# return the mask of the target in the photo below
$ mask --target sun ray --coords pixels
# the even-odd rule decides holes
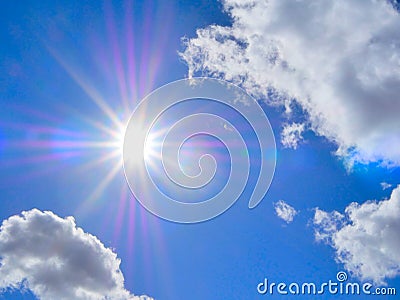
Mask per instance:
[[[117,174],[121,170],[121,166],[119,164],[115,164],[104,179],[99,183],[98,183],[96,187],[92,192],[87,198],[87,199],[83,201],[79,208],[76,211],[76,215],[82,215],[87,213],[91,209],[93,204],[98,200],[103,192],[112,181]]]
[[[89,97],[105,114],[117,127],[121,127],[123,125],[116,114],[97,90],[78,72],[77,68],[74,68],[68,63],[52,48],[48,47],[48,50],[69,75],[82,89]]]
[[[126,11],[125,18],[125,27],[126,33],[125,37],[127,50],[127,79],[129,86],[128,93],[129,99],[134,99],[134,100],[138,99],[139,95],[136,87],[138,86],[137,82],[136,69],[137,68],[136,64],[136,60],[134,55],[135,53],[135,37],[133,27],[133,14],[132,14],[134,10],[132,6],[133,2],[128,0],[126,3],[127,6],[125,10]]]
[[[113,244],[119,243],[122,232],[127,231],[127,250],[130,256],[134,256],[137,234],[146,238],[147,252],[146,262],[151,263],[151,249],[162,249],[164,254],[162,233],[156,220],[137,204],[123,176],[122,159],[122,149],[125,127],[129,117],[141,98],[155,88],[164,54],[164,45],[168,40],[168,36],[159,33],[170,24],[171,16],[167,9],[160,11],[166,19],[162,24],[155,24],[152,18],[154,3],[146,3],[143,7],[144,19],[142,32],[136,36],[135,27],[135,3],[130,1],[123,5],[126,9],[122,20],[115,20],[113,4],[106,4],[104,8],[105,28],[104,39],[88,38],[93,56],[94,68],[102,72],[93,77],[90,70],[90,60],[88,70],[82,68],[64,48],[43,42],[45,47],[58,64],[83,92],[76,95],[95,109],[93,113],[70,105],[68,101],[52,102],[49,114],[29,106],[16,106],[22,116],[23,122],[12,122],[0,121],[1,128],[7,128],[15,134],[6,140],[7,149],[15,153],[15,158],[6,161],[9,166],[16,164],[27,165],[33,170],[21,175],[21,180],[59,172],[75,172],[77,180],[87,180],[89,187],[78,207],[74,208],[75,215],[80,218],[90,217],[93,207],[115,207],[115,214],[107,214],[101,225],[103,230],[111,230]],[[158,154],[161,132],[154,132],[146,150],[146,160],[150,163]],[[99,85],[96,78],[112,79],[106,82],[109,86]],[[154,231],[147,241],[148,230]],[[101,178],[98,183],[93,181],[96,177]],[[128,270],[134,265],[131,260]],[[166,259],[163,255],[160,260]],[[29,156],[23,157],[28,152]],[[140,117],[145,119],[146,115]]]
[[[129,199],[128,194],[128,187],[127,185],[123,185],[121,189],[120,196],[117,213],[113,237],[114,244],[117,244],[121,234],[122,228],[125,218],[128,203]]]
[[[69,111],[81,120],[86,123],[90,125],[94,128],[105,134],[112,136],[110,137],[115,137],[121,134],[121,132],[124,132],[125,126],[123,120],[120,120],[119,124],[112,127],[108,126],[105,124],[97,120],[90,118],[89,117],[84,115],[75,109],[71,108],[68,108]]]
[[[125,74],[124,69],[122,57],[122,52],[120,49],[120,43],[117,37],[116,26],[114,22],[115,17],[114,16],[112,4],[108,2],[105,3],[106,9],[105,7],[106,17],[106,26],[109,38],[111,42],[111,46],[113,55],[115,73],[117,77],[117,83],[119,87],[119,91],[121,96],[121,98],[125,111],[130,111],[129,99],[128,92],[128,88]]]

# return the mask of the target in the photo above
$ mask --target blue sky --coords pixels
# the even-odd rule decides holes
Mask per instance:
[[[52,243],[51,222],[69,216],[74,216],[76,225],[97,238],[117,254],[125,281],[118,289],[137,295],[147,295],[157,299],[234,299],[291,298],[287,296],[257,294],[257,284],[266,278],[275,282],[322,282],[335,279],[338,271],[346,271],[353,282],[373,281],[400,289],[400,259],[393,249],[399,243],[397,210],[393,209],[394,217],[385,223],[386,208],[380,201],[387,199],[394,203],[397,199],[393,192],[400,183],[399,120],[399,34],[392,30],[400,22],[398,12],[379,2],[361,5],[352,0],[348,6],[340,2],[334,9],[318,2],[316,11],[284,1],[272,1],[268,8],[259,0],[255,6],[241,7],[231,0],[225,4],[234,19],[225,12],[221,3],[216,1],[174,1],[109,2],[87,1],[26,1],[2,3],[0,35],[0,198],[0,219],[4,220],[34,208],[55,213],[47,222],[50,232],[37,237]],[[273,128],[277,146],[277,162],[274,179],[264,200],[254,209],[248,210],[248,189],[228,211],[214,219],[198,224],[180,224],[166,221],[150,213],[139,204],[130,192],[123,172],[121,146],[126,123],[139,101],[153,90],[169,82],[187,77],[191,72],[195,75],[215,77],[239,84],[258,100]],[[12,263],[33,257],[25,237],[34,236],[40,228],[32,219],[44,220],[44,215],[37,213],[25,218],[32,224],[21,232],[20,251],[14,257],[5,236],[8,229],[3,225],[0,237],[0,258],[9,258],[7,268],[0,266],[0,286],[7,289],[2,295],[3,299],[36,299],[34,293],[45,299],[68,297],[68,293],[60,289],[49,280],[40,279],[38,273]],[[277,217],[273,204],[282,199],[297,211],[292,223]],[[325,212],[338,211],[346,221],[338,221],[330,215],[323,220],[336,223],[334,230],[316,224],[316,207]],[[294,124],[305,124],[299,135],[294,134],[294,144],[282,142],[284,129]],[[17,271],[26,272],[25,288],[11,290]],[[344,238],[345,230],[354,235],[354,244],[372,251],[359,253]],[[366,200],[377,200],[377,206],[368,211],[378,217],[363,215]],[[320,36],[305,20],[324,28],[327,35]],[[364,240],[358,233],[369,224],[374,228]],[[343,26],[329,14],[340,13],[349,26]],[[372,267],[381,266],[380,273],[359,267],[370,263]],[[376,228],[394,229],[385,235],[374,234]],[[328,233],[320,242],[316,240],[316,231]],[[71,245],[78,245],[89,238],[83,235],[81,240],[71,240]],[[340,249],[349,252],[351,258],[344,258],[337,253]],[[61,259],[64,251],[58,248],[51,254]],[[53,294],[48,294],[40,288],[40,282],[49,287]],[[320,299],[343,299],[325,293]],[[92,276],[101,286],[103,278],[98,273]],[[79,274],[79,270],[70,267],[67,274]],[[374,296],[379,299],[394,299],[396,296]],[[361,204],[358,208],[349,208],[352,201]],[[344,213],[346,208],[353,213],[354,219]],[[360,15],[348,13],[362,8]],[[42,274],[51,274],[52,269],[44,269]],[[336,49],[343,40],[342,52]],[[309,296],[295,296],[305,300]],[[365,38],[361,31],[371,35]],[[368,261],[370,253],[375,260]],[[198,35],[196,29],[205,30]]]

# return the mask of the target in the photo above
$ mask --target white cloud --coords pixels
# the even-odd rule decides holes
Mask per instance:
[[[189,76],[196,74],[215,76],[240,84],[256,97],[263,97],[271,104],[291,107],[287,103],[295,99],[307,113],[312,130],[337,144],[337,154],[347,158],[349,162],[366,162],[377,161],[385,164],[400,165],[400,119],[398,115],[400,106],[400,15],[387,0],[345,0],[329,1],[311,0],[307,1],[277,0],[224,0],[224,7],[233,17],[233,24],[230,28],[213,25],[197,31],[197,38],[185,40],[186,48],[181,55],[189,67]]]
[[[329,213],[319,209],[320,208],[315,208],[314,223],[316,229],[315,232],[315,237],[317,241],[322,241],[330,244],[332,235],[338,231],[343,225],[344,220],[344,216],[338,212],[334,211]]]
[[[345,211],[345,216],[337,212],[328,213],[317,209],[315,213],[314,222],[316,229],[315,233],[317,240],[321,240],[331,245],[336,251],[336,257],[339,262],[344,264],[345,268],[356,276],[363,280],[372,280],[377,283],[382,284],[386,279],[395,277],[400,274],[400,216],[400,184],[392,193],[390,199],[379,201],[368,201],[362,204],[353,203],[348,206]]]
[[[285,124],[282,131],[281,136],[281,142],[284,147],[289,148],[297,149],[298,143],[302,140],[303,140],[302,134],[304,130],[305,125],[300,123],[293,123],[291,124]]]
[[[383,190],[384,190],[388,189],[392,187],[392,184],[390,184],[386,182],[383,182],[380,184]]]
[[[294,218],[298,213],[294,208],[282,200],[280,200],[276,203],[274,203],[275,213],[276,211],[277,216],[283,220],[287,223],[291,223],[292,222]]]
[[[44,212],[34,209],[11,217],[3,222],[0,231],[0,288],[20,288],[21,284],[29,289],[40,299],[46,300],[61,299],[116,299],[120,300],[125,299],[152,299],[145,296],[140,297],[131,295],[124,287],[124,278],[119,267],[121,261],[110,249],[105,247],[96,237],[85,232],[76,225],[73,217],[61,218],[49,211]]]

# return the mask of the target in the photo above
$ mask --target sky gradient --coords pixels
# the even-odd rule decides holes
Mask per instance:
[[[259,295],[256,286],[266,278],[273,282],[313,282],[317,284],[336,279],[337,272],[346,271],[351,282],[371,282],[374,287],[395,287],[400,294],[400,187],[400,100],[400,18],[395,1],[336,1],[334,5],[320,1],[203,1],[26,1],[2,3],[0,35],[0,220],[4,220],[0,232],[0,286],[3,290],[0,299],[128,299],[145,294],[155,299],[236,299],[291,298],[310,299],[308,295]],[[276,170],[269,191],[257,207],[250,210],[247,205],[256,178],[252,172],[249,185],[235,204],[219,217],[197,224],[180,224],[164,220],[148,212],[133,196],[125,178],[122,160],[122,145],[127,122],[139,102],[152,91],[170,82],[192,76],[213,77],[237,84],[258,101],[270,123],[276,139]],[[228,169],[224,163],[225,150],[215,141],[204,139],[200,145],[222,157],[222,173]],[[324,293],[315,299],[363,299],[363,295],[343,296]],[[193,144],[185,149],[189,161],[195,150]],[[243,139],[255,137],[239,126]],[[395,299],[399,296],[371,296],[378,299]]]

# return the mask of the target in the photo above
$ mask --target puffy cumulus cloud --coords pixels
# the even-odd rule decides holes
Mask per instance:
[[[227,27],[213,25],[202,29],[198,29],[196,38],[184,40],[185,49],[181,55],[189,66],[189,77],[198,74],[220,77],[238,84],[258,98],[263,97],[269,104],[282,105],[289,109],[295,100],[307,114],[312,130],[337,144],[337,154],[347,158],[350,163],[355,161],[366,163],[375,161],[388,165],[400,165],[400,119],[398,115],[400,108],[400,15],[387,0],[341,0],[333,1],[307,0],[224,0],[224,8],[232,16],[233,24]]]
[[[293,123],[291,124],[285,124],[282,131],[281,138],[281,142],[284,147],[289,148],[297,149],[297,147],[300,141],[303,140],[302,134],[303,134],[305,125],[300,123]]]
[[[95,236],[84,232],[81,228],[77,227],[73,217],[62,218],[49,211],[44,212],[34,209],[11,217],[3,222],[0,229],[0,288],[16,288],[25,287],[31,290],[38,298],[43,300],[64,299],[119,299],[151,300],[151,298],[144,296],[132,296],[124,287],[124,277],[120,270],[120,260],[110,249],[105,247]]]
[[[344,264],[345,268],[353,274],[363,280],[372,280],[377,283],[383,284],[385,279],[394,277],[400,274],[400,217],[400,184],[392,193],[390,199],[379,201],[368,201],[362,204],[352,203],[346,209],[344,215],[337,212],[328,213],[317,209],[314,217],[315,231],[317,240],[321,240],[331,245],[336,251],[336,257],[339,262]]]
[[[277,201],[279,202],[274,203],[275,213],[276,211],[277,216],[283,220],[287,223],[291,223],[298,212],[291,206],[282,200]]]

